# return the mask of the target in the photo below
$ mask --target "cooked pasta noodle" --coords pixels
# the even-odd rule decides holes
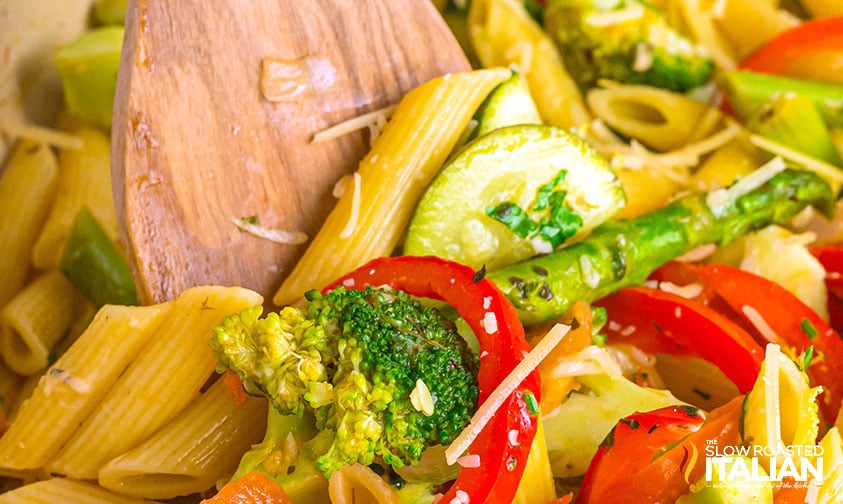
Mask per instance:
[[[591,90],[587,95],[588,104],[602,120],[622,134],[640,141],[649,147],[662,151],[674,150],[688,143],[691,137],[707,136],[710,131],[699,131],[704,120],[710,129],[719,117],[719,112],[706,104],[690,99],[678,93],[643,85],[612,85],[605,88]],[[714,122],[709,117],[714,109]]]
[[[406,95],[397,108],[392,118],[370,152],[361,162],[358,170],[359,182],[354,184],[355,190],[346,190],[297,265],[284,281],[273,300],[276,305],[290,304],[300,299],[307,290],[326,285],[340,275],[376,257],[390,254],[398,243],[421,193],[455,146],[474,112],[492,88],[510,76],[509,70],[498,68],[443,76],[421,85]],[[356,209],[359,217],[349,222]]]
[[[784,11],[778,9],[777,5],[756,0],[718,0],[712,10],[717,26],[730,41],[736,50],[739,57],[745,56],[779,33],[798,24],[798,19]]]
[[[524,74],[537,107],[544,121],[548,124],[564,128],[578,127],[590,120],[590,115],[584,104],[583,99],[575,83],[566,70],[561,56],[550,36],[529,16],[518,0],[477,0],[471,2],[468,18],[468,25],[473,47],[484,66],[512,66]]]
[[[340,425],[332,441],[324,408],[267,430],[269,400],[248,396],[241,403],[215,371],[220,366],[208,343],[216,326],[227,315],[267,301],[255,291],[231,286],[201,286],[183,292],[173,301],[144,307],[105,306],[97,312],[56,268],[78,209],[88,206],[114,241],[118,228],[111,187],[108,132],[59,118],[59,130],[25,124],[19,113],[0,118],[0,134],[21,139],[0,172],[0,503],[141,504],[165,498],[168,502],[197,502],[230,479],[257,470],[283,482],[292,503],[401,504],[402,502],[442,502],[443,504],[468,504],[471,484],[464,485],[466,469],[524,469],[514,500],[496,493],[513,491],[517,482],[484,473],[495,489],[487,501],[540,504],[566,501],[568,485],[576,487],[591,458],[567,454],[551,461],[551,416],[563,412],[564,396],[581,387],[589,413],[568,412],[596,433],[591,423],[628,398],[603,398],[614,393],[632,395],[670,386],[708,410],[743,393],[710,361],[689,362],[685,356],[662,359],[630,343],[594,345],[603,331],[632,337],[640,326],[622,325],[600,301],[583,309],[605,310],[606,327],[583,323],[583,350],[552,372],[535,367],[569,329],[560,324],[531,352],[524,351],[511,375],[489,384],[490,360],[481,358],[480,395],[489,395],[464,430],[421,454],[421,462],[390,469],[388,454],[374,456],[366,452],[365,430],[382,432],[381,416]],[[723,220],[731,246],[709,244],[678,257],[678,261],[727,263],[772,279],[829,320],[827,273],[812,252],[819,226],[828,226],[820,240],[843,240],[843,223],[818,223],[818,212],[809,208],[784,228],[770,226],[739,238],[725,211],[748,201],[739,199],[794,165],[817,173],[829,182],[835,195],[843,185],[837,157],[821,160],[749,131],[722,110],[718,80],[758,46],[801,21],[783,8],[815,16],[843,15],[841,0],[651,0],[669,23],[714,59],[714,77],[683,94],[643,84],[598,81],[598,88],[582,91],[568,71],[558,46],[565,36],[547,33],[536,10],[545,0],[433,0],[438,9],[463,21],[473,49],[485,69],[437,77],[405,95],[399,104],[356,117],[314,135],[312,142],[332,141],[344,134],[369,127],[372,151],[334,187],[337,204],[292,271],[287,272],[272,300],[277,306],[300,303],[307,291],[324,285],[375,257],[396,254],[418,200],[448,158],[468,142],[501,124],[489,119],[495,108],[513,103],[498,93],[473,117],[494,88],[517,72],[525,83],[543,123],[577,132],[597,153],[588,152],[589,161],[609,160],[626,193],[626,206],[614,218],[635,218],[690,192],[709,192],[700,198]],[[375,393],[342,390],[337,382],[302,382],[306,401],[364,401],[357,411],[379,404],[388,392],[376,381]],[[557,178],[536,190],[535,211],[545,208],[556,221],[527,222],[544,227],[569,225],[584,213],[566,214],[563,165]],[[619,30],[646,18],[648,5],[625,5],[621,11],[589,14],[586,23]],[[843,443],[832,428],[821,444],[836,457],[818,503],[843,486]],[[759,304],[738,309],[758,332],[785,345],[789,337]],[[631,69],[642,72],[661,59],[646,49],[674,36],[665,29],[633,41],[638,56]],[[787,410],[800,410],[800,422],[811,420],[814,438],[820,416],[784,401],[751,410],[785,426]],[[231,216],[242,230],[290,245],[310,239],[295,230],[271,229]],[[538,369],[546,383],[566,378],[555,402],[520,389],[525,376]],[[255,89],[272,99],[287,99],[290,85],[305,82],[265,72]],[[444,398],[419,380],[408,402],[423,415],[432,415]],[[651,280],[644,284],[689,302],[707,293],[702,282],[688,285]],[[327,479],[321,470],[340,447],[339,441],[351,440],[370,467],[342,459]],[[611,273],[624,282],[647,269],[640,257],[612,255]],[[588,242],[578,246],[583,285],[603,289],[599,268],[589,260]],[[584,377],[585,372],[620,381],[635,373],[636,383],[623,382],[617,392],[592,387]],[[502,178],[484,188],[496,197],[508,198],[519,182]],[[486,446],[474,446],[482,432],[497,448],[519,449],[492,461]],[[268,387],[245,378],[243,389],[287,392],[286,375]],[[536,277],[500,276],[514,286],[538,281],[550,270],[534,265]],[[799,327],[816,345],[826,341],[806,317]],[[519,205],[498,222],[517,234]],[[350,355],[356,369],[355,346],[339,338],[336,353]],[[529,448],[520,426],[535,419],[536,434]],[[492,310],[481,316],[488,333],[500,323]],[[437,493],[462,474],[448,503]],[[843,149],[843,129],[831,126],[831,143]],[[778,354],[766,377],[779,375],[777,368],[791,360]],[[513,393],[520,394],[518,411],[501,409]],[[248,377],[274,373],[271,358]],[[496,149],[491,162],[512,162],[512,156]],[[335,376],[348,371],[331,362],[323,367]],[[313,359],[289,365],[304,375]],[[772,380],[766,397],[779,396],[779,380]],[[481,354],[511,351],[483,343]],[[564,417],[562,437],[578,430]],[[480,282],[489,264],[475,270],[474,283]],[[680,229],[655,230],[646,241]],[[495,415],[508,414],[506,433]],[[811,354],[798,357],[807,372]],[[611,236],[624,243],[629,235],[619,232]],[[675,272],[666,267],[656,273],[669,277]],[[265,69],[284,60],[264,60]],[[383,424],[396,421],[391,409]],[[634,250],[644,256],[649,242]],[[309,352],[310,340],[295,351]],[[699,65],[708,76],[709,61]],[[685,484],[696,458],[685,471]]]
[[[11,418],[12,408],[22,390],[22,386],[23,378],[14,372],[2,361],[0,361],[0,414],[7,419]]]
[[[30,375],[47,368],[50,353],[56,344],[66,333],[74,321],[83,311],[83,305],[88,302],[76,288],[56,269],[43,274],[16,295],[0,312],[0,351],[8,366],[18,373],[24,375]],[[44,310],[44,306],[50,306],[49,310]]]
[[[60,357],[39,380],[30,398],[21,405],[13,423],[0,439],[0,473],[6,473],[10,470],[38,469],[50,462],[82,423],[97,406],[117,379],[135,358],[138,352],[154,334],[167,312],[169,305],[158,305],[132,308],[107,305],[99,311],[89,327],[69,350]]]
[[[513,504],[546,504],[556,499],[556,490],[548,451],[543,422],[539,419],[537,429],[523,475],[516,494]]]
[[[690,34],[697,43],[705,47],[718,67],[723,70],[733,70],[737,68],[737,51],[716,25],[710,8],[704,8],[698,0],[671,0],[671,4],[667,8],[668,13],[674,13],[674,24],[681,24],[687,27],[686,32]]]
[[[395,489],[387,483],[369,467],[358,464],[346,466],[332,474],[329,480],[329,493],[332,504],[401,504],[401,501],[397,495]]]
[[[7,162],[6,170],[0,178],[0,199],[2,206],[0,213],[0,234],[3,238],[3,252],[0,256],[0,306],[5,305],[25,284],[29,269],[31,251],[49,211],[58,183],[58,164],[52,152],[47,146],[24,141],[16,146]]]
[[[24,124],[17,124],[9,122],[0,121],[0,132],[9,136],[44,144],[62,148],[82,148],[83,144],[82,139],[71,133],[59,130]]]
[[[166,425],[143,443],[110,461],[99,471],[98,480],[101,486],[120,494],[159,499],[166,499],[208,490],[219,480],[229,476],[234,470],[240,457],[253,444],[260,440],[266,428],[267,400],[249,397],[241,404],[237,404],[221,378],[180,413],[177,419]]]
[[[149,437],[153,432],[170,421],[190,402],[195,399],[217,364],[207,343],[213,328],[226,315],[263,302],[261,296],[247,289],[216,287],[196,287],[183,292],[169,308],[164,319],[135,355],[131,362],[65,444],[59,454],[47,465],[47,469],[54,473],[85,479],[95,478],[103,465]]]
[[[800,2],[811,15],[815,17],[829,17],[843,14],[843,3],[838,0],[800,0]]]
[[[60,178],[58,194],[47,221],[32,249],[32,264],[40,270],[58,266],[64,244],[69,236],[73,221],[83,205],[89,208],[112,239],[117,240],[117,220],[111,185],[110,164],[110,145],[108,137],[101,131],[88,127],[83,127],[76,132],[83,142],[83,148],[63,149],[59,153]]]
[[[127,497],[109,492],[93,484],[62,478],[53,478],[29,484],[0,495],[0,504],[53,504],[57,503],[68,504],[138,504],[151,503],[152,501]]]

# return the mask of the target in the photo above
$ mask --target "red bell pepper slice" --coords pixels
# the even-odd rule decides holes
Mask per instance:
[[[696,277],[705,287],[704,291],[716,295],[719,304],[709,302],[710,307],[716,306],[720,313],[749,327],[755,338],[760,344],[777,343],[792,350],[796,356],[804,352],[813,345],[815,356],[807,372],[813,383],[822,385],[824,390],[819,404],[825,420],[833,422],[839,410],[843,396],[843,369],[839,364],[843,358],[843,342],[838,333],[811,308],[779,284],[758,275],[732,266],[720,265],[696,266],[684,263],[675,263],[654,273],[655,277],[664,278],[669,269],[686,268],[683,278]],[[758,329],[747,311],[747,307],[753,308],[774,334]]]
[[[598,450],[587,471],[577,499],[578,504],[604,503],[625,504],[652,502],[673,502],[680,496],[688,492],[689,485],[696,482],[705,472],[704,455],[709,442],[721,446],[736,446],[740,444],[740,425],[743,396],[739,396],[710,413],[707,418],[694,407],[671,406],[650,412],[633,414],[621,420],[610,435],[609,442]]]
[[[271,480],[263,472],[249,472],[242,477],[223,486],[215,496],[202,500],[200,504],[293,504],[286,494],[281,485]]]
[[[843,331],[843,246],[839,245],[826,245],[811,247],[811,252],[820,262],[826,270],[825,284],[828,292],[828,299],[827,303],[829,314],[829,320],[830,324],[838,333]]]
[[[650,354],[664,353],[675,355],[698,356],[714,364],[744,393],[751,389],[761,368],[764,352],[748,332],[732,321],[703,304],[666,291],[643,287],[625,287],[595,303],[607,310],[608,322],[603,329],[610,342],[627,342]]]
[[[778,284],[760,276],[734,267],[722,265],[714,265],[699,268],[699,276],[708,285],[738,313],[748,320],[744,307],[751,305],[775,332],[779,341],[772,341],[764,334],[759,333],[765,342],[779,343],[793,349],[796,355],[803,353],[809,347],[813,345],[815,356],[807,372],[813,383],[822,385],[824,390],[820,397],[820,406],[826,419],[835,420],[843,398],[843,370],[840,366],[843,358],[843,342],[837,332],[814,311],[794,295]]]
[[[483,402],[500,382],[512,371],[531,349],[526,340],[524,330],[514,307],[493,283],[468,266],[435,257],[400,256],[376,259],[337,280],[323,290],[328,291],[340,285],[348,289],[362,289],[369,285],[377,286],[386,285],[415,296],[442,300],[454,307],[472,329],[480,344],[479,401]],[[540,400],[540,379],[537,371],[533,371],[511,395],[471,445],[471,453],[480,455],[481,467],[463,467],[454,483],[440,502],[447,503],[461,496],[467,496],[472,504],[491,502],[511,502],[516,493],[537,428],[538,412],[531,411],[525,396],[531,393],[536,401]]]
[[[806,21],[780,34],[769,41],[741,62],[740,67],[744,69],[763,73],[784,75],[799,78],[830,81],[843,83],[843,72],[839,71],[843,63],[843,17],[830,17]]]

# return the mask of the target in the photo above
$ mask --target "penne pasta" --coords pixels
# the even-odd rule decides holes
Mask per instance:
[[[539,420],[536,434],[533,441],[524,472],[515,497],[512,504],[545,504],[555,500],[557,496],[544,430],[543,423]]]
[[[50,353],[59,340],[63,338],[88,301],[58,270],[51,270],[31,282],[10,301],[0,313],[0,352],[9,367],[21,375],[32,375],[48,367]]]
[[[345,466],[331,475],[328,486],[331,504],[356,504],[362,502],[377,504],[402,504],[394,488],[387,483],[369,467],[358,464]]]
[[[397,245],[421,194],[457,143],[476,109],[494,87],[511,76],[511,71],[501,68],[447,75],[433,80],[414,89],[401,100],[392,118],[372,149],[362,161],[353,181],[343,194],[303,256],[272,298],[276,305],[290,304],[300,299],[307,290],[327,285],[330,281],[376,257],[390,254]]]
[[[484,66],[514,66],[520,72],[524,74],[537,107],[544,121],[548,124],[564,128],[578,127],[591,120],[578,87],[566,70],[563,59],[550,36],[528,15],[521,2],[514,0],[476,0],[471,2],[468,18],[468,25],[473,47]]]
[[[827,17],[843,15],[843,3],[838,0],[800,0],[800,2],[809,13],[814,17]]]
[[[5,417],[7,423],[11,418],[12,408],[22,392],[22,387],[24,378],[12,371],[4,362],[0,361],[0,416]],[[4,422],[0,421],[0,429]]]
[[[3,252],[0,256],[0,308],[4,305],[24,286],[29,270],[31,250],[48,215],[58,182],[58,165],[52,151],[46,146],[29,142],[20,142],[10,154],[5,171],[0,178],[0,200],[2,204],[0,211],[0,234],[3,238]]]
[[[89,327],[69,350],[39,379],[31,397],[22,404],[7,432],[0,439],[0,472],[11,470],[31,470],[43,467],[52,459],[99,403],[139,351],[150,339],[167,312],[169,305],[163,304],[149,307],[132,307],[106,306],[99,311]]]
[[[57,503],[68,504],[140,504],[153,502],[148,500],[132,498],[112,493],[93,484],[62,478],[53,478],[26,485],[0,495],[0,504],[53,504]]]
[[[113,241],[117,239],[117,221],[111,186],[110,163],[110,142],[105,133],[90,127],[82,127],[75,132],[82,140],[83,148],[61,149],[59,156],[60,173],[58,191],[55,202],[47,220],[32,250],[32,263],[38,270],[58,267],[63,247],[69,236],[73,221],[81,208],[86,205],[97,218]]]
[[[218,481],[233,473],[240,458],[253,444],[260,441],[266,428],[267,400],[249,397],[241,404],[237,404],[221,378],[204,393],[184,410],[175,421],[168,424],[143,443],[109,462],[99,471],[98,480],[100,485],[117,493],[139,497],[167,499],[208,490]]]
[[[688,98],[681,94],[653,87],[641,85],[613,85],[605,88],[593,89],[587,94],[587,102],[594,112],[608,125],[622,134],[639,141],[649,147],[661,151],[667,151],[679,148],[693,139],[706,136],[710,131],[700,131],[701,124],[705,123],[710,127],[715,124],[709,117],[712,108],[705,104]]]
[[[758,150],[740,140],[733,140],[714,152],[701,163],[692,176],[690,186],[696,190],[707,192],[729,186],[739,178],[747,176],[764,162],[764,158]]]
[[[46,467],[51,472],[76,478],[87,479],[96,478],[100,468],[112,459],[140,443],[182,411],[185,406],[197,397],[217,364],[208,344],[213,328],[226,315],[263,302],[259,294],[243,288],[209,287],[196,287],[183,292],[169,308],[165,317],[106,394],[63,447],[60,453]]]
[[[687,27],[684,31],[692,36],[697,43],[706,47],[710,53],[713,60],[720,69],[728,71],[736,70],[738,56],[735,48],[715,24],[710,8],[703,8],[698,0],[673,0],[668,12],[673,24]]]
[[[735,49],[738,57],[744,57],[781,32],[797,25],[800,21],[796,17],[778,9],[779,6],[755,0],[718,0],[712,10],[713,15],[716,25],[727,38]]]

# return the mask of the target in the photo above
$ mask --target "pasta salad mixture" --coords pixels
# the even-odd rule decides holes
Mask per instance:
[[[301,258],[271,294],[239,286],[198,285],[163,303],[142,303],[121,241],[111,184],[109,134],[127,1],[69,0],[60,5],[9,3],[0,14],[4,68],[0,69],[0,237],[0,503],[437,503],[831,503],[843,501],[843,373],[843,234],[838,203],[843,185],[843,3],[828,0],[435,0],[474,69],[435,78],[408,92],[396,105],[314,133],[313,142],[328,142],[357,129],[367,130],[372,147],[355,172],[337,182],[336,205],[315,236],[263,227],[255,217],[231,216],[240,231],[302,249]]]

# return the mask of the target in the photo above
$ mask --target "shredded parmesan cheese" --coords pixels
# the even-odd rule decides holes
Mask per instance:
[[[781,409],[779,390],[779,377],[780,359],[781,355],[780,346],[776,344],[770,343],[766,346],[764,363],[765,371],[764,378],[765,386],[765,406],[766,426],[768,433],[767,439],[769,443],[774,443],[778,444],[782,443],[781,438]],[[771,446],[776,454],[781,446]]]
[[[627,8],[603,12],[594,12],[590,13],[584,18],[584,23],[596,27],[606,27],[640,19],[644,16],[644,8],[639,5],[633,5]]]
[[[837,184],[843,183],[843,172],[837,167],[823,161],[787,147],[781,144],[768,139],[759,135],[750,135],[749,139],[752,144],[759,148],[772,154],[799,164],[820,176]]]
[[[570,325],[556,324],[533,349],[509,374],[494,390],[478,409],[473,416],[469,424],[446,450],[446,460],[449,465],[453,465],[468,448],[501,406],[523,381],[558,344],[570,329]]]
[[[434,400],[429,389],[423,380],[417,379],[416,384],[410,395],[410,401],[415,410],[421,412],[426,416],[431,416],[434,412]]]
[[[353,183],[352,206],[350,215],[345,227],[340,234],[340,238],[349,238],[354,231],[357,225],[359,217],[361,200],[360,188],[362,176],[356,171],[353,175]]]
[[[10,137],[22,138],[61,148],[78,149],[83,147],[83,143],[81,138],[72,134],[58,130],[34,125],[19,124],[4,122],[0,124],[0,132]]]
[[[654,60],[653,53],[653,48],[648,44],[640,41],[636,46],[634,60],[632,66],[633,70],[640,72],[644,72],[651,68]]]
[[[686,184],[689,177],[686,170],[699,164],[701,157],[719,148],[733,139],[741,132],[740,126],[729,120],[725,128],[697,142],[692,143],[672,151],[661,153],[652,152],[637,141],[633,140],[627,144],[610,130],[601,119],[596,119],[587,127],[582,128],[582,132],[588,136],[587,140],[597,151],[609,156],[613,167],[637,170],[647,168],[658,170],[661,175],[682,184]]]
[[[600,278],[599,272],[596,271],[590,259],[585,255],[581,255],[579,261],[581,268],[581,273],[583,280],[589,287],[594,288],[599,284]]]
[[[670,282],[663,281],[658,283],[658,288],[663,291],[678,295],[684,298],[689,299],[694,298],[703,292],[703,286],[699,283],[692,283],[684,286],[680,286]]]
[[[460,457],[457,462],[461,467],[468,468],[477,468],[481,466],[481,459],[479,454],[471,454]]]
[[[578,352],[577,354],[562,360],[554,367],[550,373],[551,376],[558,379],[566,377],[572,377],[590,374],[606,374],[613,377],[620,377],[623,372],[616,361],[609,352],[604,349],[591,345]]]
[[[766,321],[755,308],[748,305],[745,305],[740,309],[753,325],[762,335],[766,340],[773,342],[779,342],[780,340],[779,336]]]
[[[483,323],[485,329],[488,334],[493,334],[497,332],[498,328],[496,316],[493,312],[486,312],[484,316]]]
[[[470,497],[467,492],[458,489],[455,493],[456,496],[450,501],[450,504],[470,504]]]
[[[700,246],[681,256],[675,259],[678,261],[685,262],[696,262],[705,259],[711,255],[717,250],[717,246],[714,244],[706,244]]]
[[[294,245],[306,243],[309,237],[304,233],[297,231],[291,231],[272,229],[263,227],[255,222],[252,222],[250,218],[235,218],[231,220],[237,227],[240,230],[277,243]]]
[[[342,122],[316,133],[311,140],[312,143],[318,143],[334,139],[364,128],[370,128],[374,126],[385,125],[387,121],[395,111],[397,106],[393,105],[363,114]]]
[[[764,184],[777,174],[787,168],[781,157],[777,157],[760,167],[745,177],[740,179],[729,187],[715,190],[709,193],[706,198],[706,203],[715,215],[718,216],[731,204],[739,198]]]
[[[80,395],[88,394],[91,390],[91,384],[87,381],[73,375],[69,372],[65,370],[56,368],[52,368],[43,376],[44,384],[44,394],[49,397],[59,384],[63,383],[76,393]]]

